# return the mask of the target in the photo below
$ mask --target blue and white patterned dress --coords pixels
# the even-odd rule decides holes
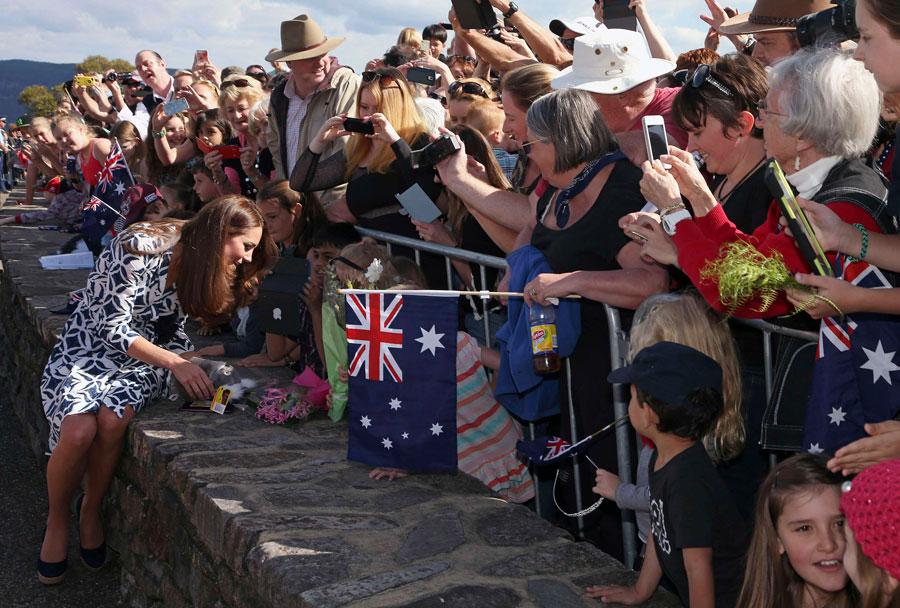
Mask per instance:
[[[63,419],[68,415],[97,412],[102,404],[121,418],[127,405],[138,411],[145,405],[167,395],[170,371],[133,359],[125,353],[136,338],[142,337],[167,350],[180,353],[191,349],[191,343],[183,329],[185,319],[174,286],[166,287],[166,279],[176,235],[166,238],[154,237],[141,233],[138,225],[114,240],[101,254],[84,290],[84,299],[72,314],[52,351],[42,379],[41,394],[45,414],[50,424],[49,451],[55,449]],[[124,248],[125,241],[140,252],[158,252],[144,255],[132,254]]]

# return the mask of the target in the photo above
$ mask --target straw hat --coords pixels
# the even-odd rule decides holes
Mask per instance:
[[[339,46],[346,39],[342,37],[330,39],[326,37],[316,22],[304,13],[292,19],[281,23],[281,38],[282,48],[269,53],[265,58],[266,61],[288,61],[306,59],[320,56],[329,52]]]
[[[728,35],[737,34],[749,34],[765,32],[784,32],[795,31],[798,19],[805,15],[835,7],[829,0],[757,0],[752,10],[748,13],[742,13],[723,22],[718,29],[720,33]]]
[[[672,71],[676,63],[651,57],[641,34],[630,30],[612,29],[605,29],[576,38],[574,44],[573,65],[561,71],[559,75],[550,82],[553,89],[575,88],[601,94],[618,94],[623,93],[645,82]]]

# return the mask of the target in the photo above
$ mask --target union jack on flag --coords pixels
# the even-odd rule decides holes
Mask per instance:
[[[83,213],[82,233],[87,244],[95,253],[99,250],[103,236],[113,228],[118,217],[120,228],[124,226],[122,207],[122,196],[129,187],[134,185],[134,180],[125,161],[123,153],[117,141],[113,140],[110,152],[99,175],[99,180],[90,199],[84,206]]]
[[[457,345],[457,292],[447,292],[448,297],[386,292],[348,290],[345,294],[348,359],[350,372],[348,406],[350,428],[348,450],[348,459],[372,465],[421,470],[454,470],[457,466],[457,428],[456,423],[457,389],[456,361]]]
[[[900,377],[900,316],[874,313],[853,313],[853,316],[823,318],[820,325],[819,340],[803,435],[803,449],[812,453],[833,452],[853,441],[868,436],[863,425],[893,419],[900,410],[900,392],[892,383]],[[839,254],[834,263],[835,276],[861,288],[880,289],[892,287],[891,283],[878,268],[865,262],[851,262]]]
[[[361,370],[365,369],[365,379],[382,381],[388,376],[398,383],[403,381],[403,372],[390,350],[403,347],[403,331],[390,326],[403,307],[403,296],[378,293],[370,294],[349,294],[346,303],[354,312],[359,320],[358,324],[347,323],[347,340],[349,345],[360,345],[348,363],[350,376],[357,376]],[[382,376],[382,369],[386,372],[386,376]]]
[[[117,174],[117,171],[122,170],[129,174],[130,178],[130,173],[120,146],[116,140],[114,140],[111,147],[110,152],[99,175],[99,180],[97,186],[97,191],[104,193],[114,180],[121,178],[121,174]],[[131,183],[127,186],[133,185],[133,179],[130,179]]]

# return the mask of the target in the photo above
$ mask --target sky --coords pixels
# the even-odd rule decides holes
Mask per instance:
[[[380,56],[392,45],[403,26],[421,30],[426,25],[446,20],[449,0],[343,0],[305,2],[245,0],[146,0],[111,2],[107,0],[5,0],[4,15],[18,15],[18,19],[0,19],[0,59],[25,59],[58,63],[78,63],[87,56],[97,54],[112,58],[123,58],[133,63],[137,51],[148,47],[161,53],[169,68],[190,68],[195,50],[207,48],[211,62],[220,67],[260,63],[271,48],[280,46],[280,22],[307,12],[329,37],[346,37],[346,41],[331,54],[360,73],[369,59]],[[677,53],[702,46],[707,27],[697,16],[707,12],[705,0],[646,0],[651,15]],[[570,0],[560,3],[543,0],[520,0],[519,8],[544,26],[552,19],[592,15],[591,0]],[[753,0],[730,0],[727,4],[742,12],[752,9]],[[719,52],[734,51],[730,42],[723,40]]]

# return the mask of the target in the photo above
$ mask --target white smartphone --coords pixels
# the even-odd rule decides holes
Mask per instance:
[[[661,155],[668,154],[668,145],[664,121],[662,116],[656,115],[650,115],[642,118],[642,125],[648,157],[651,161],[658,159]],[[664,165],[666,169],[672,168],[668,165]]]

